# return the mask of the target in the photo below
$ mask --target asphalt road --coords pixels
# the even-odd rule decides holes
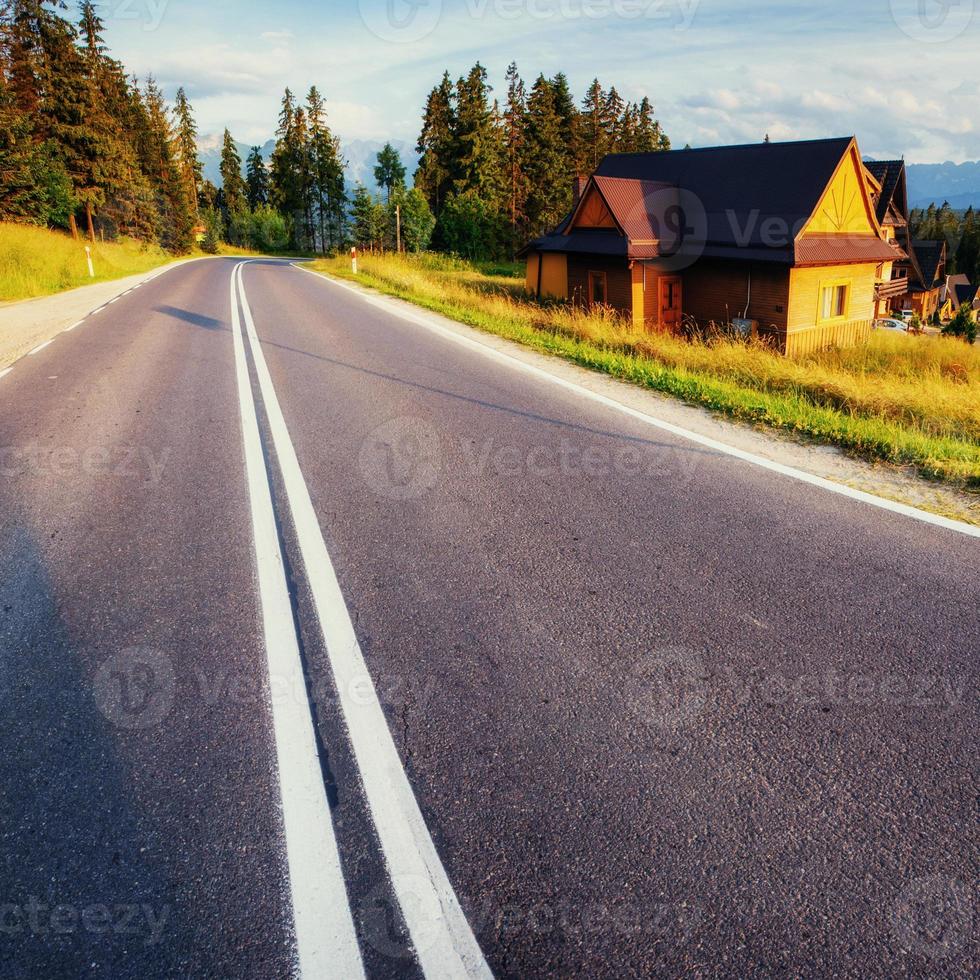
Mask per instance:
[[[346,929],[366,976],[971,976],[977,971],[977,658],[980,641],[978,540],[783,476],[651,425],[494,358],[286,263],[227,260],[182,265],[121,299],[0,377],[0,977],[288,976],[302,962],[308,975],[351,975],[338,949]],[[309,827],[320,805],[328,818],[311,855]],[[279,668],[294,661],[305,679],[299,692]],[[231,309],[237,265],[247,300]],[[328,898],[332,867],[346,902]]]

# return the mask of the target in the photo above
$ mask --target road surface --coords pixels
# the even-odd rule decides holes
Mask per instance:
[[[131,292],[0,377],[0,972],[4,977],[349,976],[968,976],[976,968],[978,540],[809,484],[665,430],[516,365],[285,262],[222,260],[185,264]]]

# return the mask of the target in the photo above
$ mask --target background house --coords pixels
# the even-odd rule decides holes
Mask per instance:
[[[527,289],[540,297],[555,296],[585,305],[603,304],[617,309],[645,329],[679,330],[685,320],[722,323],[757,332],[788,353],[801,353],[827,345],[853,343],[870,333],[885,268],[908,256],[881,225],[855,138],[759,144],[652,153],[607,155],[589,180],[577,181],[575,208],[554,231],[533,241],[521,252],[527,259]]]

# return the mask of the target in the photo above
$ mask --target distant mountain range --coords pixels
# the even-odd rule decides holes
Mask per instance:
[[[949,162],[938,164],[908,164],[907,168],[910,208],[926,207],[933,202],[940,206],[945,199],[955,210],[964,210],[969,207],[980,208],[980,161],[957,164]]]
[[[957,164],[949,162],[938,164],[909,164],[907,168],[909,189],[909,204],[911,208],[925,207],[934,202],[939,205],[946,199],[954,209],[963,210],[970,206],[980,209],[980,161]],[[384,143],[374,140],[354,140],[341,143],[346,166],[346,179],[350,190],[360,182],[373,191],[377,191],[373,173],[377,155]],[[204,167],[205,178],[220,186],[220,161],[222,137],[218,135],[209,135],[199,139],[199,155]],[[419,161],[413,146],[406,141],[395,140],[391,142],[398,151],[411,179]],[[262,147],[263,157],[268,161],[276,143],[270,139]],[[236,142],[243,164],[251,150],[250,146]]]
[[[354,140],[342,143],[342,152],[345,162],[345,174],[349,191],[360,183],[373,191],[378,191],[373,174],[377,155],[384,145],[382,141],[362,140]],[[217,186],[221,186],[220,165],[223,136],[210,133],[198,140],[198,154],[203,166],[205,178]],[[392,140],[392,144],[399,153],[410,179],[417,167],[418,160],[413,146],[406,141]],[[264,159],[268,162],[275,147],[275,140],[268,140],[261,148]],[[251,151],[251,146],[236,141],[236,147],[244,164]]]

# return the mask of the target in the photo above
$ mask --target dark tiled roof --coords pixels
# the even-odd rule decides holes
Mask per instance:
[[[596,172],[597,176],[625,178],[675,185],[688,193],[705,211],[707,244],[740,247],[773,247],[771,228],[777,223],[791,241],[814,210],[851,141],[851,137],[825,140],[743,145],[638,154],[610,154],[603,158]]]
[[[946,247],[944,242],[916,240],[910,242],[923,277],[918,285],[926,290],[935,289],[939,275],[939,270],[946,253]]]
[[[893,246],[873,235],[862,236],[852,235],[808,235],[796,242],[795,250],[796,264],[801,265],[823,265],[852,262],[894,262],[905,258],[905,253],[900,248]]]
[[[895,211],[899,214],[904,214],[905,201],[895,200],[900,181],[904,173],[905,165],[903,160],[895,161],[875,161],[865,162],[865,166],[882,186],[882,190],[877,203],[877,216],[879,223],[884,223],[889,207],[894,206]]]

